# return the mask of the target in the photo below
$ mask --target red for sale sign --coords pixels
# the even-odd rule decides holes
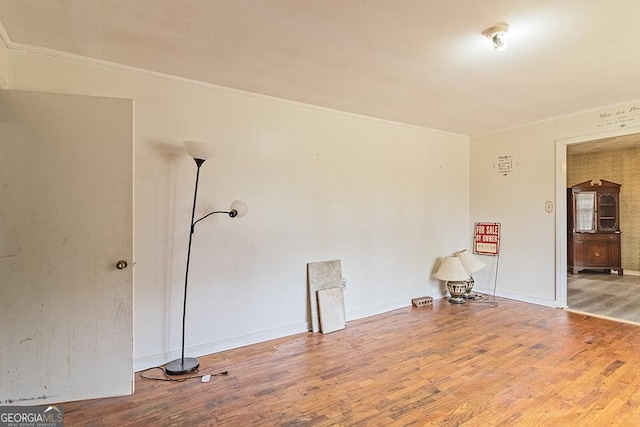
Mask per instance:
[[[500,229],[500,223],[481,223],[475,223],[474,242],[474,253],[485,255],[498,255],[499,251]]]

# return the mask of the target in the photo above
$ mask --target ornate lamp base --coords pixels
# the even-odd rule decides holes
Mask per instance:
[[[471,278],[465,281],[467,285],[467,287],[464,295],[463,296],[464,299],[468,299],[471,300],[476,298],[476,294],[471,294],[471,291],[474,285],[474,280],[471,276]]]
[[[467,289],[467,281],[447,281],[446,285],[449,292],[451,296],[448,301],[455,304],[463,304],[466,302],[464,296]]]

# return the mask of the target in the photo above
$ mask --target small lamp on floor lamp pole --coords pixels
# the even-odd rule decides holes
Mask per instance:
[[[183,306],[182,321],[182,334],[181,357],[168,363],[165,367],[165,372],[170,375],[179,375],[189,373],[195,371],[199,366],[199,362],[197,358],[190,357],[184,358],[185,342],[185,336],[187,293],[189,269],[192,239],[195,229],[195,225],[200,221],[214,214],[226,214],[231,218],[240,218],[246,215],[248,211],[247,205],[244,202],[237,200],[232,203],[228,211],[213,211],[196,220],[195,215],[197,196],[200,169],[206,160],[212,157],[214,153],[212,145],[193,141],[185,141],[184,146],[185,150],[195,161],[197,168],[193,201],[186,265],[185,273]]]

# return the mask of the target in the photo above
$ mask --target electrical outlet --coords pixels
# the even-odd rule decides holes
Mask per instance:
[[[421,297],[412,299],[412,302],[413,306],[418,307],[422,307],[430,305],[432,305],[433,301],[433,298],[429,296],[424,296],[426,297]]]

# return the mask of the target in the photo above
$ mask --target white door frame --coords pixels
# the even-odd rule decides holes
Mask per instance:
[[[612,130],[605,132],[585,135],[574,137],[556,140],[556,249],[556,307],[565,308],[568,306],[567,297],[567,224],[566,220],[567,216],[566,195],[566,158],[567,146],[574,144],[582,143],[600,139],[629,135],[639,133],[640,129],[637,127]]]

